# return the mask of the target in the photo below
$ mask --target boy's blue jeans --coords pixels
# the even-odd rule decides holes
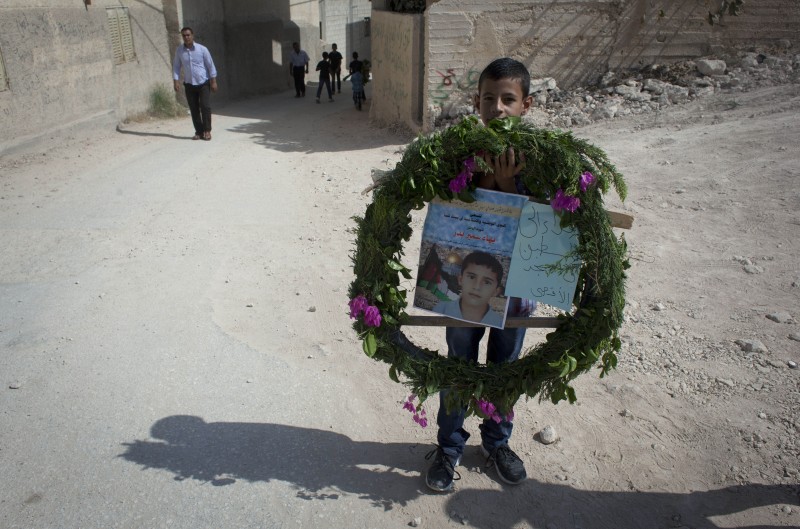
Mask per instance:
[[[437,419],[439,429],[437,437],[438,444],[454,462],[460,458],[470,434],[463,429],[466,408],[452,410],[448,413],[445,406],[446,391],[441,391],[440,396],[440,406]],[[487,361],[493,363],[512,362],[518,358],[522,347],[526,329],[502,329],[490,328],[487,349]],[[486,327],[446,327],[446,339],[448,347],[448,358],[462,358],[474,362],[478,361],[478,345],[486,330]],[[490,452],[495,448],[508,443],[513,427],[512,422],[505,420],[499,423],[486,418],[480,426],[482,442],[485,448]]]

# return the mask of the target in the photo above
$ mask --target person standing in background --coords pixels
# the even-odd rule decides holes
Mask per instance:
[[[332,87],[337,93],[341,93],[341,65],[343,60],[343,56],[338,50],[337,43],[331,44],[332,50],[329,54],[331,82]]]
[[[182,80],[195,131],[194,140],[203,139],[207,141],[211,141],[211,122],[210,91],[216,92],[218,88],[216,79],[217,72],[210,53],[206,47],[194,41],[193,29],[185,26],[181,31],[183,44],[176,49],[173,65],[174,90],[178,93]]]
[[[320,103],[320,96],[322,91],[323,85],[327,88],[329,102],[333,102],[330,69],[329,56],[328,52],[323,52],[321,61],[317,64],[316,69],[319,73],[319,78],[318,89],[316,95],[316,103]]]
[[[363,63],[359,58],[359,53],[354,51],[352,54],[353,61],[350,62],[349,67],[349,72],[352,77],[356,73],[361,74],[358,83],[360,87],[360,94],[357,102],[356,103],[358,110],[361,110],[361,102],[366,100],[366,95],[364,89],[364,85],[367,80],[364,76],[363,67]],[[354,82],[353,86],[355,91],[356,82]]]
[[[304,75],[309,73],[308,66],[310,59],[308,55],[305,51],[300,49],[299,43],[295,42],[292,44],[293,50],[290,54],[290,61],[289,70],[294,79],[296,94],[295,98],[303,97],[305,96],[306,86],[305,87]]]

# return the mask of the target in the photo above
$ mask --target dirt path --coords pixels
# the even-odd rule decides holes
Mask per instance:
[[[798,310],[800,290],[797,146],[800,142],[800,88],[790,84],[752,92],[712,96],[657,114],[628,117],[576,129],[575,134],[603,147],[626,176],[631,193],[625,204],[609,203],[636,216],[634,229],[626,233],[634,266],[630,271],[625,346],[617,372],[603,380],[588,374],[577,382],[578,405],[520,403],[513,442],[532,478],[517,488],[502,487],[471,446],[454,494],[430,495],[421,477],[436,430],[421,430],[400,407],[406,390],[388,379],[386,367],[364,357],[345,312],[352,216],[362,213],[370,198],[359,193],[370,181],[370,168],[392,168],[409,138],[369,127],[367,112],[356,112],[346,93],[333,104],[294,99],[290,93],[228,105],[217,112],[212,142],[192,142],[189,120],[128,124],[119,132],[88,131],[73,138],[55,138],[47,148],[0,158],[0,464],[0,527],[237,527],[444,527],[462,525],[480,528],[660,528],[797,527],[800,393]],[[544,446],[534,437],[547,424],[558,430],[560,441]],[[413,330],[416,340],[442,349],[440,332]],[[735,340],[758,340],[766,350],[746,352]],[[407,261],[416,262],[416,238],[407,247]],[[767,317],[787,313],[784,324]]]

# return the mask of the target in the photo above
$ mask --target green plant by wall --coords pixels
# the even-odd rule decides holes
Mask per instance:
[[[185,114],[185,109],[177,102],[174,90],[166,84],[155,84],[151,90],[149,95],[150,105],[148,112],[151,116],[162,118],[169,118],[181,116]]]

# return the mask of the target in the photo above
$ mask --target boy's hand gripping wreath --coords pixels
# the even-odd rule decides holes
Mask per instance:
[[[521,396],[576,401],[576,394],[569,382],[599,362],[601,377],[615,367],[621,344],[617,333],[623,319],[625,270],[628,266],[625,240],[614,235],[601,197],[612,185],[623,201],[627,192],[623,178],[600,149],[565,132],[532,128],[516,117],[493,121],[485,128],[472,116],[443,131],[420,137],[408,146],[402,159],[376,189],[364,217],[355,217],[356,246],[352,256],[356,278],[349,287],[350,314],[367,356],[390,364],[389,377],[408,386],[414,394],[403,405],[408,410],[414,395],[419,398],[418,411],[428,396],[447,389],[447,404],[450,409],[467,405],[468,413],[487,418],[513,413],[513,406]],[[411,279],[410,270],[402,264],[403,243],[412,236],[410,210],[419,210],[435,197],[472,202],[473,172],[490,170],[481,155],[499,156],[511,147],[527,161],[519,177],[537,202],[550,203],[560,214],[562,227],[574,227],[579,235],[577,253],[582,263],[572,314],[561,315],[558,327],[546,336],[546,341],[524,352],[517,362],[485,365],[448,358],[414,345],[400,330],[406,316],[406,292],[400,278]]]

